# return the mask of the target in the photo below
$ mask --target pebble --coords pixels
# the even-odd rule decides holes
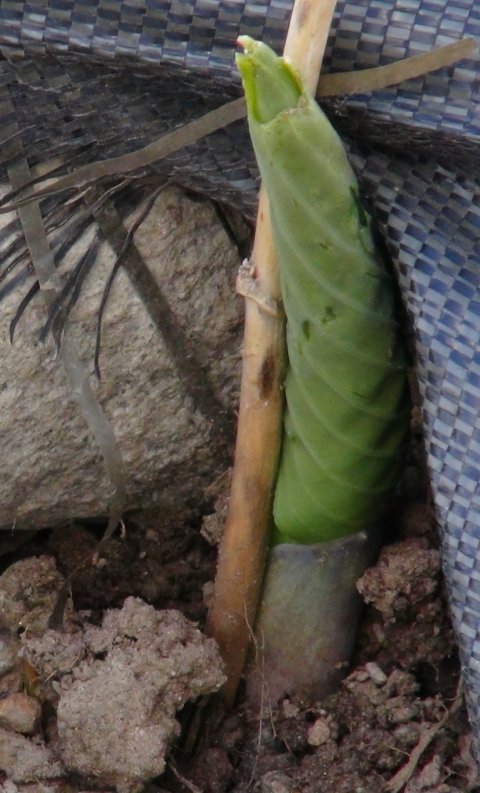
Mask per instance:
[[[332,738],[332,732],[329,724],[327,720],[321,717],[316,720],[313,725],[309,728],[307,736],[307,741],[310,746],[318,747],[324,744]]]
[[[414,720],[418,715],[418,708],[416,703],[402,702],[401,698],[393,698],[387,702],[388,719],[391,724],[404,724]]]
[[[365,664],[365,670],[367,671],[370,678],[377,686],[381,686],[385,684],[387,680],[387,676],[376,662],[370,662]]]
[[[310,727],[308,731],[307,741],[310,746],[318,747],[324,744],[329,740],[330,736],[330,731],[327,724],[321,720],[319,720]]]
[[[297,717],[300,712],[300,708],[294,703],[287,699],[284,699],[282,703],[282,709],[284,717],[288,719]]]
[[[260,784],[261,793],[289,793],[292,789],[292,780],[282,772],[273,770],[262,776]]]
[[[2,793],[18,793],[18,788],[16,784],[9,780],[5,780],[1,787]]]
[[[203,601],[206,608],[208,609],[212,606],[213,602],[214,592],[214,581],[208,581],[203,584],[202,591]]]
[[[0,726],[8,730],[25,735],[31,735],[35,733],[37,729],[41,715],[41,707],[38,701],[24,693],[11,693],[0,700]]]
[[[349,679],[353,679],[357,682],[366,682],[369,678],[370,677],[368,671],[360,669],[359,670],[355,670],[352,674]]]

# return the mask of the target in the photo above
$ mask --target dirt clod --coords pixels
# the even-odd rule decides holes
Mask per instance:
[[[16,668],[0,677],[0,697],[13,693],[22,691],[23,685],[23,680],[20,668]]]
[[[273,771],[264,775],[261,780],[261,788],[260,786],[261,793],[289,793],[292,789],[292,781],[284,773],[277,771]]]
[[[55,779],[63,777],[65,773],[63,766],[41,739],[32,740],[21,735],[0,729],[0,767],[6,774],[9,780],[16,783],[36,782]]]
[[[217,747],[209,747],[202,756],[199,763],[194,761],[188,771],[189,778],[195,786],[195,789],[202,792],[207,791],[210,793],[223,793],[228,789],[233,773],[233,768],[228,757],[227,753],[224,749]]]
[[[3,627],[15,631],[20,629],[27,631],[31,634],[41,634],[46,628],[64,581],[62,575],[58,572],[54,558],[50,556],[43,555],[24,559],[13,564],[0,576],[0,620]]]
[[[189,756],[189,727],[215,703],[202,702],[202,709],[189,704],[178,717],[185,701],[217,687],[222,678],[217,652],[187,619],[202,623],[206,614],[203,600],[214,574],[214,531],[208,532],[208,544],[199,532],[214,525],[187,505],[182,520],[144,515],[130,519],[125,537],[114,537],[102,554],[103,566],[86,564],[72,582],[74,607],[63,633],[46,630],[44,616],[50,612],[49,585],[56,591],[64,583],[50,556],[37,556],[41,548],[54,555],[59,569],[65,577],[95,548],[101,527],[76,525],[72,531],[53,532],[32,547],[36,556],[24,564],[14,563],[0,579],[0,596],[12,598],[13,607],[0,636],[0,694],[7,697],[19,693],[41,698],[44,713],[38,732],[29,737],[7,730],[0,731],[0,760],[5,776],[0,777],[0,793],[104,793],[116,787],[122,793],[334,793],[475,793],[480,790],[471,734],[457,689],[459,670],[442,581],[438,542],[428,500],[406,506],[395,515],[395,544],[383,548],[377,564],[364,574],[359,586],[367,603],[351,668],[339,691],[327,700],[312,702],[286,697],[278,707],[253,713],[243,700],[219,723],[215,719],[199,728],[197,754]],[[218,528],[224,519],[223,479],[205,497],[205,513],[215,508]],[[32,634],[39,613],[40,631]]]
[[[107,610],[101,627],[87,625],[72,643],[75,652],[67,652],[64,635],[49,631],[44,638],[24,639],[26,651],[42,676],[53,678],[59,698],[57,709],[58,753],[67,769],[98,785],[114,786],[120,791],[131,791],[143,782],[165,770],[165,756],[180,728],[175,716],[187,701],[216,690],[224,680],[221,662],[214,642],[207,639],[177,611],[160,612],[137,598],[128,598],[122,609]],[[59,666],[55,672],[55,638],[59,641],[57,647]]]
[[[368,570],[357,583],[357,587],[365,602],[373,606],[363,627],[365,638],[361,659],[367,661],[373,657],[382,669],[392,660],[408,669],[426,662],[435,666],[454,652],[455,642],[446,610],[446,599],[442,588],[440,552],[431,546],[426,536],[411,537],[383,548],[377,564]]]
[[[427,541],[422,538],[412,538],[397,544],[388,546],[382,550],[378,564],[367,571],[358,583],[358,588],[365,601],[372,604],[383,614],[384,619],[393,621],[412,607],[424,601],[432,595],[438,586],[441,567],[440,551],[428,547]]]
[[[12,637],[5,631],[4,636],[0,635],[0,676],[12,670],[15,664],[16,654],[16,649]]]

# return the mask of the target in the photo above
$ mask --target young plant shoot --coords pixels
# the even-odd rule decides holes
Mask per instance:
[[[399,471],[408,425],[405,354],[396,323],[393,280],[374,244],[370,218],[360,202],[357,182],[340,139],[314,99],[304,89],[294,66],[264,45],[243,36],[239,39],[245,53],[237,56],[247,102],[250,132],[262,179],[268,195],[286,319],[288,360],[283,444],[274,502],[274,535],[257,631],[263,645],[262,677],[267,683],[271,702],[286,692],[322,697],[340,678],[351,652],[359,606],[354,584],[376,552],[375,526],[387,506]]]

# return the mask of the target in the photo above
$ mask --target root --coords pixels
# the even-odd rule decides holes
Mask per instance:
[[[402,767],[396,773],[384,786],[385,793],[399,793],[402,789],[412,777],[415,772],[423,754],[438,733],[448,721],[459,709],[463,700],[461,679],[459,681],[454,701],[441,720],[437,723],[427,728],[421,730],[420,737],[417,744],[411,753],[408,762]]]

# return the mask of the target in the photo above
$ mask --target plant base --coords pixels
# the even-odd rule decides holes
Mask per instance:
[[[353,649],[362,602],[355,588],[355,583],[375,557],[378,545],[372,533],[362,532],[341,539],[311,546],[288,544],[274,546],[270,551],[266,576],[256,629],[256,652],[255,665],[248,679],[247,694],[250,704],[257,708],[267,704],[274,705],[284,696],[293,695],[309,702],[318,701],[335,691],[348,668]]]

